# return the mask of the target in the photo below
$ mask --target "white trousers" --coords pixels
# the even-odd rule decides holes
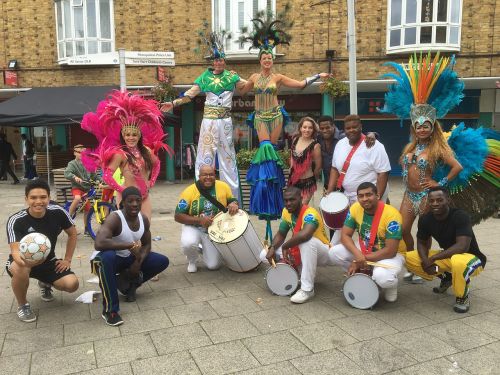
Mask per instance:
[[[215,168],[215,156],[217,152],[220,179],[225,182],[230,186],[233,196],[240,201],[239,192],[239,179],[233,140],[233,128],[231,118],[217,119],[208,119],[204,118],[201,123],[195,167],[196,180],[199,180],[199,170],[202,165],[209,165]]]
[[[203,261],[208,269],[213,270],[220,268],[222,261],[218,251],[210,240],[208,234],[198,227],[190,225],[182,225],[181,242],[182,253],[186,256],[189,262],[193,263],[197,261],[201,252]],[[201,243],[202,248],[198,247]]]
[[[378,267],[373,268],[372,278],[375,282],[378,285],[382,288],[396,288],[398,285],[398,276],[401,272],[405,262],[404,257],[398,253],[395,257],[378,261],[376,262],[396,267],[393,269]],[[342,244],[339,244],[332,247],[332,258],[334,263],[340,265],[346,272],[354,259],[353,254]]]
[[[325,266],[334,264],[332,249],[329,245],[325,244],[313,236],[310,240],[299,245],[302,264],[301,269],[301,289],[307,291],[312,291],[314,288],[314,283],[317,267],[318,266]],[[263,262],[268,263],[266,258],[267,250],[265,249],[260,253],[260,258]],[[282,247],[276,250],[276,254],[281,258],[282,254]]]

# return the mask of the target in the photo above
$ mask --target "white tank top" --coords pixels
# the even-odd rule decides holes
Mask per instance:
[[[112,237],[113,240],[121,242],[133,242],[137,241],[141,239],[144,233],[144,225],[143,218],[141,213],[139,213],[139,229],[136,231],[132,231],[129,227],[127,222],[121,210],[112,212],[117,214],[121,221],[121,233],[117,236]],[[116,250],[116,255],[122,257],[127,257],[131,254],[130,250],[126,249],[124,250]],[[94,251],[91,257],[91,261],[99,252],[99,251]]]

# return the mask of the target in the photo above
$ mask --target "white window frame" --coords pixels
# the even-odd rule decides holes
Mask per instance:
[[[243,4],[243,25],[251,29],[252,25],[251,20],[254,15],[254,4],[257,4],[257,11],[265,9],[270,5],[273,13],[276,13],[276,0],[211,0],[212,18],[212,30],[217,31],[223,30],[232,34],[232,38],[228,40],[225,47],[226,59],[253,59],[258,53],[257,49],[249,51],[249,43],[240,45],[237,41],[241,34],[240,31],[242,25],[240,25],[240,4]],[[227,6],[229,3],[229,18],[227,14]]]
[[[387,14],[386,51],[387,54],[405,53],[416,51],[442,51],[459,52],[461,44],[461,31],[463,8],[463,0],[459,0],[459,12],[458,23],[451,22],[451,4],[453,0],[447,0],[447,16],[446,21],[437,21],[438,11],[438,0],[433,0],[433,18],[432,22],[421,22],[422,0],[417,0],[417,7],[416,22],[412,23],[406,23],[406,5],[408,0],[402,0],[401,19],[401,23],[398,25],[391,26],[392,4],[392,0],[387,0],[388,9]],[[432,27],[431,43],[420,43],[421,27]],[[416,28],[416,37],[415,44],[405,44],[405,31],[409,28]],[[442,43],[436,42],[436,27],[445,26],[447,29],[446,38],[446,42]],[[401,30],[400,37],[400,46],[390,46],[390,36],[392,30]],[[450,31],[452,27],[458,27],[458,36],[457,43],[450,43]]]
[[[69,59],[76,56],[83,56],[93,54],[88,52],[88,42],[97,42],[97,54],[103,53],[101,47],[101,42],[106,42],[111,44],[110,51],[105,52],[115,52],[115,39],[114,16],[114,0],[109,0],[110,10],[110,38],[101,38],[100,8],[100,0],[95,0],[96,26],[96,37],[88,37],[87,22],[87,0],[54,0],[54,10],[55,14],[58,63],[63,65]],[[63,34],[66,29],[63,3],[69,2],[71,12],[70,16],[71,24],[71,36],[60,35],[58,25],[59,16],[61,17]],[[74,21],[74,13],[73,8],[83,6],[83,33],[84,37],[76,37]],[[84,42],[85,51],[83,55],[76,55],[76,42]],[[72,43],[73,49],[73,55],[69,56],[66,53],[66,43]],[[62,14],[58,15],[58,3],[61,3]]]

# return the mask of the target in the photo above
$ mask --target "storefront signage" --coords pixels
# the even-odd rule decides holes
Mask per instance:
[[[125,51],[125,65],[158,66],[175,66],[174,56],[174,52],[166,51]],[[119,65],[119,57],[118,52],[110,52],[112,53],[107,53],[84,55],[69,57],[59,61],[59,64],[64,65]]]
[[[4,84],[8,86],[11,86],[18,87],[18,76],[16,71],[6,70],[4,72]]]

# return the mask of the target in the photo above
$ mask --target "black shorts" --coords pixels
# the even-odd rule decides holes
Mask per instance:
[[[67,275],[74,274],[70,269],[62,272],[58,274],[55,270],[57,258],[54,258],[39,265],[35,266],[31,268],[30,277],[38,280],[45,283],[52,284],[56,281]],[[10,266],[12,262],[14,262],[12,255],[9,255],[5,268],[10,277],[12,277],[10,270]]]

